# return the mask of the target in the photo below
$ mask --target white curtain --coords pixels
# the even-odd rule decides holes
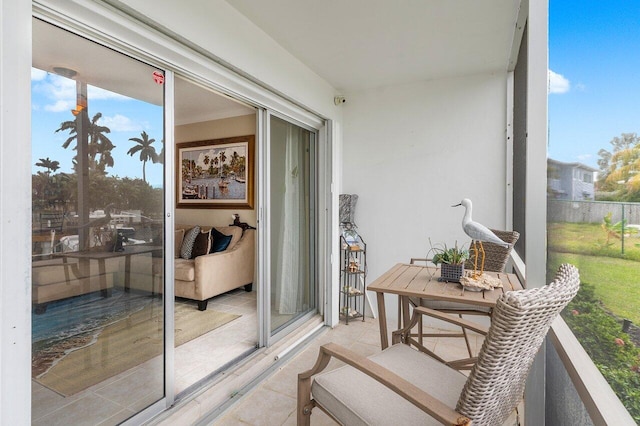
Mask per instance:
[[[283,220],[283,232],[280,258],[281,262],[278,275],[276,293],[277,309],[280,314],[294,314],[302,310],[304,299],[304,266],[301,262],[301,255],[305,249],[300,245],[305,236],[300,234],[304,224],[304,219],[301,215],[301,192],[304,179],[304,165],[301,154],[304,149],[299,127],[288,124],[287,129],[285,156],[285,186]]]

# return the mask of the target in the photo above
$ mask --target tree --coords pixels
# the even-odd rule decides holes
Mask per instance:
[[[152,145],[155,141],[155,139],[149,139],[148,135],[144,130],[141,134],[141,138],[130,138],[129,140],[138,143],[133,147],[126,153],[132,156],[139,152],[139,157],[143,164],[143,181],[146,182],[146,169],[145,171],[147,161],[152,161],[153,163],[157,163],[159,158],[157,153]]]
[[[207,154],[206,156],[205,154],[203,161],[206,167],[205,168],[206,172],[210,174],[211,174],[210,167],[209,165],[211,164],[212,166],[212,162]]]
[[[115,147],[106,134],[111,133],[108,127],[99,125],[98,122],[103,115],[100,113],[95,114],[91,121],[88,120],[88,116],[83,112],[81,115],[85,125],[88,130],[88,154],[90,168],[103,172],[105,172],[106,167],[113,167],[114,161],[111,152]],[[62,122],[60,126],[55,132],[65,131],[69,131],[69,136],[62,146],[63,148],[67,149],[75,139],[77,143],[77,124],[76,120]],[[99,161],[96,162],[96,156],[100,155]],[[77,145],[72,148],[77,151]]]
[[[38,163],[35,163],[36,166],[46,168],[47,170],[47,175],[48,175],[52,172],[54,172],[60,168],[60,163],[57,161],[53,161],[48,157],[44,159],[40,158]]]
[[[611,153],[604,148],[598,152],[599,158],[598,163],[600,170],[598,185],[600,191],[617,192],[616,199],[630,201],[636,200],[640,199],[640,140],[636,133],[622,133],[620,137],[613,138],[610,142],[613,148]]]
[[[224,164],[227,158],[224,151],[221,151],[219,154],[221,166],[223,174],[225,173]]]

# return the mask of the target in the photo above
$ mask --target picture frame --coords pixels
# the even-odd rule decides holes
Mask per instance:
[[[253,209],[254,201],[254,155],[255,135],[247,135],[246,136],[178,143],[176,147],[176,195],[178,208],[249,209]]]

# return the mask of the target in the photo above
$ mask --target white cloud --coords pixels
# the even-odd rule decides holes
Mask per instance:
[[[34,91],[55,102],[59,100],[63,100],[67,101],[71,100],[75,102],[76,94],[76,85],[75,81],[57,76],[54,74],[48,74],[48,78],[42,79],[36,84],[34,84]]]
[[[76,108],[76,81],[33,68],[30,75],[33,82],[33,91],[38,94],[49,100],[50,103],[44,106],[45,110],[53,112],[69,111]],[[88,86],[88,93],[89,103],[93,100],[116,100],[125,101],[131,98],[93,86]]]
[[[40,81],[45,79],[47,75],[47,72],[36,68],[31,68],[31,80],[34,81]]]
[[[75,101],[67,100],[59,100],[52,104],[45,105],[44,110],[51,112],[57,112],[70,111],[75,109],[76,105]]]
[[[551,94],[560,94],[567,93],[570,89],[570,81],[562,75],[555,72],[549,69],[548,72],[548,92]]]
[[[115,132],[132,131],[140,131],[144,130],[142,124],[137,122],[133,122],[130,118],[119,114],[115,114],[117,115],[110,117],[106,116],[102,116],[98,121],[99,125],[108,127],[111,131]]]
[[[585,162],[591,159],[594,156],[591,154],[580,154],[582,155],[578,155],[577,157],[580,162]]]

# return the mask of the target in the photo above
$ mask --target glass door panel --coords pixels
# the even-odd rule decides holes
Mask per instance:
[[[314,217],[315,199],[315,134],[307,130],[272,115],[270,121],[270,181],[271,291],[270,322],[272,335],[305,314],[316,309],[315,257],[315,221]]]
[[[32,286],[33,302],[32,325],[32,418],[34,424],[73,424],[80,421],[93,424],[118,424],[164,397],[164,241],[164,148],[164,75],[162,71],[49,24],[33,19],[32,117]]]

